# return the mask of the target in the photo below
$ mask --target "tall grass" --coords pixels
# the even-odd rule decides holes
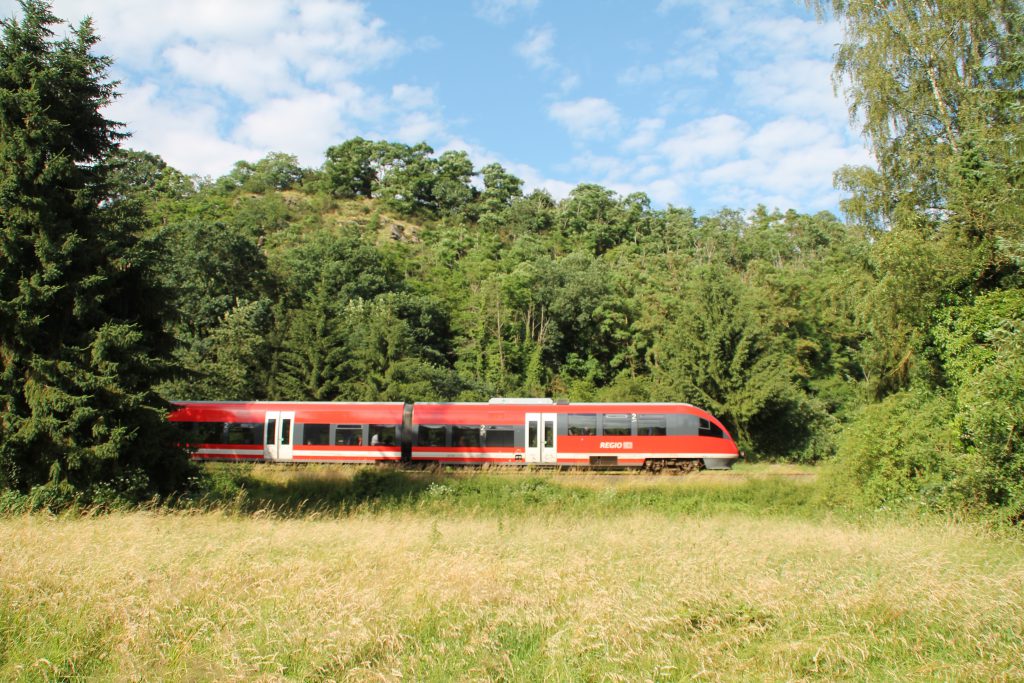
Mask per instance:
[[[511,681],[766,680],[1024,680],[1024,540],[1013,532],[933,519],[847,519],[834,516],[809,472],[744,467],[732,473],[677,477],[424,472],[322,468],[211,468],[206,498],[127,513],[0,516],[0,680],[507,680]]]
[[[72,519],[30,515],[0,519],[0,675],[1,679],[404,680],[1020,680],[1024,675],[1024,547],[1018,542],[970,527],[886,523],[870,529],[843,523],[724,514],[703,518],[636,512],[620,517],[499,517],[404,511],[354,514],[343,519],[248,517],[219,513],[121,513]]]
[[[680,477],[622,473],[605,474],[502,470],[440,470],[410,471],[382,468],[355,469],[326,466],[294,466],[208,465],[201,495],[182,502],[186,506],[251,513],[257,511],[283,516],[315,514],[334,516],[360,511],[416,511],[435,514],[466,512],[506,515],[546,516],[555,515],[614,516],[637,510],[667,514],[708,515],[727,512],[812,517],[828,514],[830,509],[812,468],[747,466],[732,472],[708,472]]]

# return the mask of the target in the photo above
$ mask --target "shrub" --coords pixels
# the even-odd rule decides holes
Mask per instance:
[[[889,396],[881,402],[863,407],[840,435],[836,463],[829,476],[828,491],[834,503],[861,505],[877,509],[917,507],[939,510],[960,509],[974,497],[970,490],[968,473],[977,469],[974,457],[963,452],[955,425],[953,403],[946,396],[919,389],[912,389]]]

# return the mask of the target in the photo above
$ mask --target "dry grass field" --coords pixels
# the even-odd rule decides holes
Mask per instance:
[[[1024,680],[1024,539],[970,524],[906,520],[842,520],[829,515],[760,515],[747,512],[680,513],[640,503],[605,515],[585,507],[560,515],[551,501],[507,510],[429,503],[441,484],[414,503],[373,509],[365,506],[344,514],[160,510],[55,517],[38,514],[0,517],[0,680],[227,680],[485,681],[840,680]],[[595,492],[595,506],[637,487],[656,490],[732,486],[730,477],[643,479],[587,477],[552,487]],[[268,478],[287,476],[265,469]]]

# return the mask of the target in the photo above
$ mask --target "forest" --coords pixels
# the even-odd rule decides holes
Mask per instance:
[[[465,152],[355,137],[330,146],[319,167],[303,167],[287,150],[237,164],[222,178],[190,177],[132,143],[102,110],[117,94],[89,21],[57,39],[58,20],[42,0],[22,0],[23,18],[3,20],[0,42],[0,489],[7,500],[28,497],[34,506],[148,500],[186,490],[199,479],[163,419],[171,400],[468,401],[500,396],[545,396],[581,401],[683,401],[702,406],[723,420],[749,459],[826,464],[834,504],[991,514],[1013,524],[1024,519],[1024,9],[1018,0],[882,3],[836,0],[816,7],[841,21],[846,35],[835,56],[835,79],[872,150],[875,166],[837,168],[834,181],[846,194],[840,216],[740,206],[704,216],[684,207],[657,207],[643,192],[622,196],[600,185],[580,183],[562,200],[532,189],[496,162],[479,167]]]

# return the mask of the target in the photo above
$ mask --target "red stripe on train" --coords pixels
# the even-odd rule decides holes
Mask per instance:
[[[194,460],[263,460],[263,456],[262,452],[258,454],[223,454],[203,453],[197,452],[192,454],[191,458]]]
[[[292,460],[305,462],[316,461],[369,462],[384,461],[394,461],[400,459],[400,455],[390,456],[374,456],[373,454],[361,455],[346,455],[318,454],[316,455],[293,455]]]

